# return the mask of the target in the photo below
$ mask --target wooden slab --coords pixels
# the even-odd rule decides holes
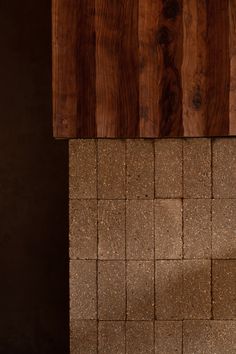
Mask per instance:
[[[157,137],[180,137],[221,136],[236,135],[236,0],[112,0],[53,0],[52,16],[53,34],[53,116],[54,138],[87,138],[106,137],[110,138]]]

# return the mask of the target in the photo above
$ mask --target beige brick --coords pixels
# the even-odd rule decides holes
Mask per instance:
[[[183,204],[184,234],[184,258],[190,259],[195,258],[211,258],[211,199],[185,199]]]
[[[183,354],[215,354],[215,352],[212,352],[212,334],[211,321],[207,320],[192,320],[188,321],[183,321]],[[223,354],[224,352],[220,353]]]
[[[69,182],[70,198],[77,199],[87,199],[96,198],[97,194],[97,171],[96,148],[96,144],[95,140],[91,140],[85,139],[83,140],[78,139],[69,141],[69,174],[70,178]]]
[[[70,200],[70,259],[97,259],[97,200]]]
[[[207,260],[184,260],[183,263],[183,315],[184,319],[207,319],[211,318],[211,262]]]
[[[126,305],[125,266],[125,262],[121,261],[99,261],[98,264],[98,312],[100,320],[125,320]]]
[[[97,319],[97,307],[96,284],[96,261],[92,261],[88,260],[83,261],[71,260],[70,263],[70,304],[71,318],[76,320],[81,319]]]
[[[236,199],[226,200],[222,199],[218,200],[217,199],[212,201],[212,252],[213,258],[222,258],[220,259],[236,258]]]
[[[97,354],[97,321],[95,320],[72,320],[70,324],[70,353],[73,354]]]
[[[137,139],[133,140],[127,139],[127,159],[126,157],[127,164],[127,195],[126,193],[128,199],[154,199],[154,144],[153,140],[147,140]]]
[[[101,354],[125,354],[125,322],[121,321],[100,321],[99,324],[99,348],[98,353]]]
[[[236,321],[212,321],[212,353],[215,354],[235,354],[236,352]]]
[[[154,234],[153,201],[145,200],[134,200],[126,202],[126,227],[127,249],[127,259],[144,259],[148,260],[154,258]]]
[[[183,180],[184,187],[184,198],[211,198],[211,139],[186,139],[183,143],[183,151],[184,181]]]
[[[181,354],[182,352],[182,321],[156,321],[155,324],[155,354]]]
[[[236,145],[236,138],[221,138],[213,140],[213,194],[214,198],[236,198]]]
[[[126,191],[125,182],[125,140],[113,140],[100,139],[98,142],[98,199],[125,199],[125,189]]]
[[[213,313],[214,319],[236,319],[236,260],[218,260],[213,262],[212,270],[213,274]]]
[[[155,259],[175,259],[182,258],[182,201],[178,199],[165,199],[163,200],[156,200],[155,203]]]
[[[100,200],[98,203],[98,235],[99,239],[98,250],[99,259],[125,259],[125,201],[119,200]]]
[[[130,321],[126,323],[126,354],[153,354],[154,350],[154,342],[153,333],[154,331],[153,326],[153,322],[145,321]]]
[[[147,262],[129,261],[127,265],[127,320],[154,320],[154,262]]]
[[[182,139],[159,139],[155,141],[155,194],[156,198],[182,198]]]
[[[182,261],[156,261],[155,293],[156,299],[156,320],[177,320],[183,318],[183,314],[182,303],[183,299],[182,276]]]

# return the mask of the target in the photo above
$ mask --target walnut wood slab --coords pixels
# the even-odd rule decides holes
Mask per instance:
[[[236,135],[236,0],[71,0],[53,0],[52,16],[53,34],[53,122],[54,138],[82,138],[105,137],[112,138],[159,137],[191,137]]]

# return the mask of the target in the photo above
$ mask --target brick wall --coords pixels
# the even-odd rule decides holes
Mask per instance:
[[[71,353],[88,354],[98,353],[103,354],[194,353],[236,353],[236,348],[236,139],[211,139],[121,140],[70,140],[70,301]]]

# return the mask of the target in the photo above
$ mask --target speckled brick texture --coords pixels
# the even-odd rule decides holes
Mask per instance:
[[[236,156],[236,138],[215,139],[132,139],[70,140],[70,147],[70,290],[70,338],[71,354],[236,354]]]

